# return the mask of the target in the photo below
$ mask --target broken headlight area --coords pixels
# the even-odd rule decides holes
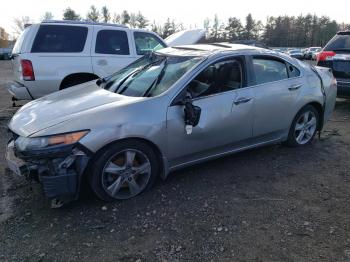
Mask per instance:
[[[88,133],[88,131],[79,131],[79,132],[43,137],[29,138],[18,137],[15,141],[15,152],[16,156],[25,162],[25,166],[28,171],[26,175],[29,179],[35,179],[41,183],[46,196],[51,199],[58,198],[66,202],[77,198],[80,190],[81,179],[88,162],[90,154],[88,150],[78,143],[80,139]]]

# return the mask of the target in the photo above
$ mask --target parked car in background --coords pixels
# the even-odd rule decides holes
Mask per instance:
[[[289,50],[287,54],[292,57],[300,60],[304,59],[304,55],[302,51],[300,50],[302,49],[291,49],[293,50]]]
[[[316,68],[278,52],[249,46],[226,44],[193,45],[162,49],[141,58],[108,78],[79,85],[52,94],[26,104],[15,114],[9,124],[13,137],[7,147],[7,159],[9,167],[17,174],[37,177],[42,184],[46,195],[60,203],[78,198],[81,181],[87,179],[96,195],[100,198],[107,201],[131,198],[150,188],[158,176],[165,179],[171,171],[221,156],[268,144],[284,142],[291,146],[300,147],[311,143],[317,131],[322,129],[324,123],[330,116],[334,108],[337,88],[331,70],[324,68]]]
[[[322,50],[321,48],[319,51],[315,51],[312,55],[312,60],[317,60],[318,53],[319,54]]]
[[[337,81],[338,87],[338,96],[341,97],[350,98],[350,31],[343,31],[337,33],[327,44],[322,51],[318,54],[317,59],[317,65],[325,67],[331,68],[334,75]]]
[[[122,25],[75,21],[48,21],[38,24],[34,24],[27,27],[18,39],[13,50],[13,69],[15,80],[9,86],[8,91],[17,99],[35,99],[56,91],[61,90],[82,83],[110,75],[151,51],[167,47],[172,43],[191,44],[196,42],[205,34],[204,30],[197,29],[180,32],[173,37],[169,39],[169,44],[155,33],[139,29],[132,29]]]
[[[316,52],[318,52],[322,50],[322,47],[310,47],[305,51],[304,55],[304,59],[309,60],[311,60],[313,58],[313,54]]]
[[[10,48],[0,48],[0,60],[9,60],[11,57],[12,49]]]

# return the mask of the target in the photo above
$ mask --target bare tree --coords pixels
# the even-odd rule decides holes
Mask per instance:
[[[112,21],[113,23],[120,24],[121,22],[121,16],[118,14],[114,13]]]
[[[45,11],[45,13],[41,19],[42,21],[53,20],[54,16],[52,13],[47,11],[46,13]]]
[[[20,33],[27,27],[25,26],[31,23],[31,19],[27,16],[24,16],[20,18],[15,18],[14,21],[14,25],[13,29],[16,35],[22,34]]]

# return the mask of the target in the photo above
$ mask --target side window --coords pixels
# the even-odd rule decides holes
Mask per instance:
[[[281,80],[289,78],[288,77],[287,68],[285,63],[281,61],[267,58],[253,58],[253,63],[256,80],[257,84],[262,84]]]
[[[191,81],[187,87],[187,91],[190,92],[193,98],[197,97],[201,97],[217,93],[224,92],[237,89],[242,87],[242,65],[240,61],[234,59],[230,60],[227,60],[215,63],[209,66],[200,73]]]
[[[142,32],[134,32],[134,37],[135,41],[136,51],[138,55],[144,55],[154,50],[155,51],[163,48],[166,47],[164,43],[159,39],[155,36],[153,34]]]
[[[124,55],[128,55],[130,54],[127,34],[125,31],[115,30],[100,30],[97,35],[96,40],[95,53],[102,54]]]
[[[88,31],[88,27],[74,26],[52,25],[41,25],[36,35],[32,48],[31,52],[36,53],[46,53],[50,52],[57,53],[75,53],[82,52],[84,48],[87,36]]]
[[[300,76],[300,70],[294,66],[290,64],[287,64],[287,66],[289,78],[297,77]]]

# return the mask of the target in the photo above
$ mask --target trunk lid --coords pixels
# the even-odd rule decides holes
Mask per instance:
[[[325,121],[329,119],[330,118],[335,106],[337,94],[337,88],[336,81],[333,75],[331,70],[328,68],[316,66],[315,69],[316,69],[319,76],[321,77],[323,84],[325,99],[324,119]]]
[[[189,30],[184,30],[173,34],[169,36],[164,40],[166,44],[170,47],[182,45],[190,45],[195,44],[204,37],[205,37],[206,31],[203,29],[193,29]]]

